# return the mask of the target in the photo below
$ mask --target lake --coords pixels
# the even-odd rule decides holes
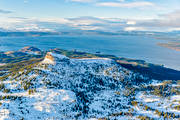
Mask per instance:
[[[82,51],[93,53],[99,51],[104,54],[109,54],[128,58],[144,60],[151,63],[156,64],[162,64],[166,66],[167,67],[175,69],[180,70],[180,52],[166,48],[158,46],[157,43],[162,42],[168,42],[164,40],[160,40],[153,38],[145,36],[131,36],[125,35],[123,36],[57,36],[35,37],[1,37],[0,40],[0,51],[6,51],[17,50],[25,46],[32,46],[37,47],[43,50],[47,50],[51,48],[60,48],[70,50],[76,49]]]

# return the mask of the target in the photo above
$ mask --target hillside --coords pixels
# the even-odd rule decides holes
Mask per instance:
[[[179,89],[180,82],[176,80],[160,80],[152,79],[152,75],[148,75],[148,71],[144,74],[134,69],[138,66],[146,66],[151,64],[136,60],[136,62],[140,64],[134,65],[135,60],[130,60],[123,58],[119,58],[109,55],[91,54],[83,52],[60,50],[62,49],[52,49],[45,53],[41,51],[41,55],[33,54],[32,59],[28,59],[24,61],[5,63],[5,65],[0,66],[1,75],[0,80],[1,80],[0,89],[0,110],[1,114],[0,119],[5,120],[51,120],[57,119],[58,120],[71,120],[75,119],[80,120],[108,120],[106,119],[113,120],[130,119],[134,120],[139,119],[149,119],[160,120],[165,118],[172,119],[176,119],[180,118],[180,93]],[[27,51],[23,54],[32,55],[32,51]],[[155,66],[162,67],[163,66],[153,65]],[[131,67],[128,68],[129,64]],[[124,63],[126,59],[126,63]]]

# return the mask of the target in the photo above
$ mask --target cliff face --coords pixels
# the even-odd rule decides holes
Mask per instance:
[[[48,52],[45,57],[43,61],[42,62],[42,63],[47,64],[55,64],[55,62],[54,57],[53,57],[51,52]]]

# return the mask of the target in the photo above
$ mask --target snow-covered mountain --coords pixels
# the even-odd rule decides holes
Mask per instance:
[[[48,52],[42,61],[27,66],[11,74],[6,76],[6,78],[1,81],[0,88],[1,89],[0,96],[0,119],[5,120],[96,120],[101,119],[105,120],[108,119],[112,120],[131,119],[135,119],[133,120],[144,118],[151,119],[163,119],[163,115],[158,116],[155,110],[164,111],[164,110],[157,107],[157,103],[161,101],[160,97],[156,97],[151,91],[150,86],[157,86],[160,84],[153,82],[156,80],[151,80],[138,73],[133,72],[123,67],[114,60],[107,58],[83,58],[77,59],[69,58],[61,54],[54,52]],[[180,113],[177,111],[173,118],[178,118]],[[166,111],[168,116],[172,113],[171,109]],[[150,106],[146,109],[142,108],[147,104]],[[142,79],[142,83],[138,82]],[[150,93],[148,94],[143,92],[143,91]],[[169,102],[167,98],[165,102]],[[173,103],[170,97],[171,104]],[[154,101],[156,104],[152,105]]]

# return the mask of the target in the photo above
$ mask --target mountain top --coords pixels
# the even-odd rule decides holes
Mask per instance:
[[[122,66],[127,69],[131,70],[135,72],[140,73],[152,79],[165,80],[179,80],[180,78],[180,71],[164,67],[163,65],[159,65],[145,62],[146,61],[140,60],[131,59],[127,58],[117,57],[113,55],[99,54],[94,54],[80,51],[76,50],[71,50],[73,51],[60,49],[59,48],[51,49],[47,51],[42,51],[39,49],[34,47],[28,46],[18,51],[6,52],[0,52],[0,62],[1,64],[16,63],[33,59],[44,59],[44,56],[45,57],[47,61],[45,62],[52,62],[50,63],[54,64],[53,56],[51,56],[51,53],[54,53],[63,55],[69,58],[78,59],[111,59],[115,61]]]
[[[42,63],[47,64],[53,64],[54,66],[55,62],[54,58],[51,52],[47,52],[47,53],[43,61],[42,62]]]
[[[98,56],[94,54],[76,51],[68,51],[60,49],[54,49],[45,53],[43,57],[36,59],[32,59],[2,66],[0,68],[1,81],[0,86],[0,110],[3,114],[0,118],[4,120],[9,119],[9,120],[13,119],[17,120],[21,119],[28,120],[42,120],[46,119],[51,120],[55,119],[60,120],[74,120],[72,119],[81,120],[116,120],[127,119],[136,120],[151,119],[155,120],[172,119],[174,120],[180,118],[179,106],[180,96],[179,86],[180,82],[175,80],[159,80],[153,79],[137,71],[128,69],[122,66],[117,59],[111,59],[113,56],[106,57],[103,55]],[[142,64],[144,61],[138,61]]]

